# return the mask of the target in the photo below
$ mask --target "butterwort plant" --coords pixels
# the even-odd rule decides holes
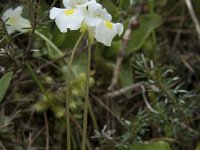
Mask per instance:
[[[67,150],[71,150],[70,133],[69,105],[70,89],[70,72],[74,56],[78,46],[85,33],[89,34],[88,35],[88,48],[87,69],[86,74],[85,95],[84,110],[83,127],[82,150],[86,150],[87,128],[87,119],[89,100],[89,79],[91,59],[91,46],[95,40],[107,46],[111,46],[112,40],[118,33],[119,37],[123,32],[124,28],[121,23],[112,23],[112,17],[102,5],[98,3],[94,0],[63,0],[63,4],[66,8],[59,8],[53,7],[50,11],[50,19],[54,20],[60,32],[65,33],[69,30],[80,30],[82,33],[75,45],[72,51],[68,67],[67,80],[66,95],[66,107],[67,129]]]
[[[68,66],[67,80],[66,95],[66,107],[67,129],[67,149],[69,150],[71,149],[70,134],[70,125],[69,112],[70,82],[71,67],[76,50],[86,32],[88,35],[88,59],[86,75],[86,85],[84,109],[83,131],[82,146],[82,150],[85,150],[86,146],[87,130],[87,121],[89,90],[89,80],[91,57],[91,46],[95,40],[102,43],[106,46],[111,46],[112,41],[114,37],[118,34],[120,36],[124,29],[121,23],[112,23],[112,17],[102,5],[98,3],[94,0],[63,0],[63,4],[66,8],[59,8],[53,7],[50,11],[50,19],[55,20],[56,25],[62,33],[66,33],[69,30],[80,30],[82,33],[80,37],[77,41],[73,49]],[[17,31],[22,33],[30,31],[31,25],[30,21],[22,16],[23,6],[19,6],[15,8],[10,8],[5,11],[2,16],[2,19],[5,23],[8,34],[12,34]],[[54,47],[55,47],[45,36],[36,31],[35,33],[48,42]]]

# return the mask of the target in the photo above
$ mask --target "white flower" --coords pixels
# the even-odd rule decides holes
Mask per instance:
[[[84,18],[84,14],[81,9],[77,8],[64,9],[53,7],[50,11],[50,19],[55,19],[56,24],[61,32],[67,32],[68,27],[71,30],[78,30],[81,26],[82,22]]]
[[[107,12],[105,8],[103,9],[101,4],[95,3],[91,4],[88,7],[88,13],[86,15],[84,22],[87,26],[91,27],[95,27],[99,25],[103,20],[110,21],[112,20],[112,16],[108,13]]]
[[[25,29],[26,28],[30,28],[31,26],[30,21],[22,17],[22,13],[23,7],[19,6],[17,8],[13,9],[11,8],[6,10],[3,15],[2,18],[6,25],[6,27],[8,34],[11,34],[15,32],[16,31],[25,32],[29,30]]]
[[[87,5],[97,2],[94,0],[90,0],[92,1],[86,0],[63,0],[63,5],[67,8],[73,8],[84,7],[89,6]]]
[[[123,30],[124,29],[122,24],[120,23],[113,23],[109,21],[102,21],[100,25],[96,27],[95,32],[95,38],[97,41],[102,43],[107,46],[111,46],[111,43],[113,39],[116,35],[117,33],[120,36],[122,34]]]
[[[112,20],[112,16],[108,13],[107,12],[105,8],[103,9],[101,4],[94,2],[96,3],[93,3],[88,5],[88,9],[85,13],[85,17],[84,22],[82,27],[84,32],[84,30],[87,30],[89,34],[89,36],[90,42],[92,43],[94,42],[95,32],[95,28],[101,24],[101,22],[105,20],[110,21]]]
[[[62,33],[63,32],[67,32],[68,28],[71,30],[78,30],[80,27],[83,33],[84,32],[88,31],[90,41],[93,42],[95,37],[97,41],[102,43],[107,46],[111,46],[111,43],[114,37],[118,34],[119,36],[122,34],[123,30],[123,25],[120,23],[111,23],[112,17],[101,4],[95,2],[97,1],[93,0],[63,0],[63,3],[66,8],[64,9],[53,7],[50,12],[50,17],[51,19],[55,19],[56,24]]]

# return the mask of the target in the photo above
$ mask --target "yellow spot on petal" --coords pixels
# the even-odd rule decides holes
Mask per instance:
[[[68,9],[70,10],[66,10],[63,12],[67,15],[73,15],[75,11],[75,9]]]
[[[7,22],[9,24],[15,24],[16,23],[16,19],[12,17],[10,17]]]
[[[105,25],[108,29],[112,29],[113,28],[113,24],[109,21],[105,21]]]

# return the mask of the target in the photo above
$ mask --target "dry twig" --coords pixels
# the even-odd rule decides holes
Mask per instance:
[[[35,1],[34,3],[32,17],[33,17],[32,24],[32,32],[31,30],[28,42],[27,47],[25,50],[25,55],[26,53],[25,58],[26,56],[30,51],[32,47],[34,38],[34,34],[36,30],[37,26],[38,21],[37,23],[38,10],[39,6],[39,1]],[[30,8],[31,10],[31,7]]]
[[[122,95],[129,91],[133,91],[132,90],[140,88],[141,84],[142,83],[135,83],[137,84],[133,84],[124,88],[122,88],[116,91],[108,93],[105,95],[103,96],[108,99],[117,97]]]
[[[43,113],[44,117],[45,124],[46,136],[46,143],[45,150],[49,150],[49,127],[48,120],[46,112]]]
[[[125,50],[129,42],[131,34],[133,29],[133,25],[136,24],[137,24],[137,19],[138,15],[134,16],[130,19],[130,21],[128,27],[125,32],[123,38],[120,50],[119,51],[116,62],[116,66],[113,73],[113,76],[110,86],[108,87],[108,91],[113,91],[118,81],[119,75],[120,70],[122,62],[123,62],[125,55]]]
[[[185,2],[189,11],[191,17],[193,21],[198,35],[199,41],[200,43],[200,24],[194,11],[194,9],[192,5],[191,0],[185,0]]]

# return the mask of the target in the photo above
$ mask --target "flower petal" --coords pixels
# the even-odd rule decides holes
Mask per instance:
[[[80,8],[85,7],[91,4],[96,2],[96,0],[90,0],[92,1],[88,0],[63,0],[63,5],[67,8]]]
[[[31,24],[29,20],[22,17],[23,16],[19,16],[15,18],[16,20],[15,26],[16,30],[23,32],[26,32],[28,30],[23,28],[30,28],[31,26]]]
[[[5,22],[9,17],[13,15],[13,10],[14,9],[11,8],[7,9],[4,13],[2,17],[2,18]]]
[[[15,32],[16,30],[16,29],[12,27],[14,26],[6,26],[7,31],[9,35]]]
[[[112,20],[112,16],[108,13],[106,9],[104,8],[102,12],[102,18],[107,21],[111,21]]]
[[[90,15],[94,16],[98,14],[101,14],[102,9],[102,5],[98,3],[93,3],[88,6],[88,11]]]
[[[66,15],[64,11],[61,15],[57,16],[55,20],[56,24],[61,32],[67,32],[68,27],[71,30],[78,30],[81,26],[82,22],[84,18],[84,14],[83,13],[80,9],[66,9],[66,11],[69,11],[69,14]],[[71,11],[73,10],[73,12]]]
[[[103,20],[111,21],[112,19],[111,15],[108,13],[107,12],[105,8],[103,9],[101,4],[97,3],[92,3],[92,4],[88,6],[88,15],[89,15],[96,18]]]
[[[100,23],[104,20],[112,21],[111,20],[112,18],[110,14],[107,13],[106,9],[103,9],[101,4],[95,2],[95,3],[90,4],[88,7],[88,13],[85,18],[85,24],[91,27],[92,26],[99,26]]]
[[[117,32],[114,27],[113,24],[109,24],[113,26],[107,27],[106,25],[106,21],[103,21],[97,28],[96,26],[95,34],[95,38],[98,42],[102,43],[107,46],[111,46],[111,43],[114,37],[117,33]]]
[[[21,6],[16,7],[14,10],[13,10],[15,15],[21,15],[23,10],[23,7]]]
[[[50,19],[55,19],[59,14],[60,16],[61,12],[65,9],[61,9],[59,8],[53,7],[50,11]]]
[[[74,0],[75,2],[75,7],[79,7],[79,8],[88,6],[88,5],[92,3],[92,1],[84,0]]]
[[[25,32],[28,30],[23,28],[27,28],[31,27],[31,24],[29,20],[22,17],[22,13],[23,7],[21,6],[19,6],[14,9],[11,9],[11,8],[5,11],[5,12],[2,17],[3,20],[6,21],[6,28],[9,34],[11,34],[15,32],[16,31]]]
[[[117,34],[120,36],[123,32],[124,28],[122,24],[121,23],[117,23],[114,25],[117,29]]]
[[[103,20],[99,18],[90,16],[91,15],[87,15],[85,18],[85,20],[84,20],[86,25],[90,26],[90,27],[94,26],[98,26]]]
[[[63,0],[63,5],[67,8],[74,8],[75,6],[75,1],[73,0]]]

